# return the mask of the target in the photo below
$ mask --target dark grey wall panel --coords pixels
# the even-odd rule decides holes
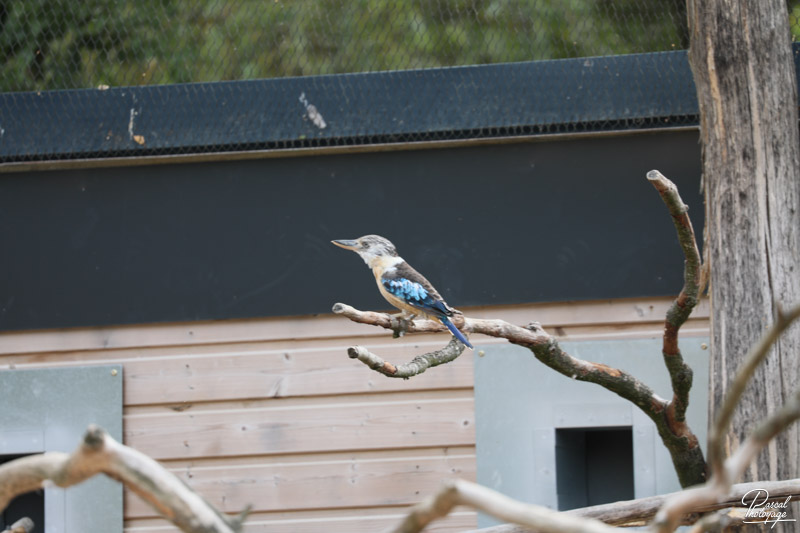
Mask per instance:
[[[0,330],[305,314],[328,312],[336,300],[367,308],[385,308],[368,270],[357,256],[328,244],[330,240],[378,232],[394,241],[402,255],[426,275],[454,306],[675,294],[680,289],[683,261],[669,216],[644,174],[655,167],[679,184],[699,233],[702,226],[699,149],[696,131],[667,131],[660,133],[457,148],[187,164],[0,174],[0,248],[4,258],[0,280]]]

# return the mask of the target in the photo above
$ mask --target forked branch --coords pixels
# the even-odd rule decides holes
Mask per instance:
[[[53,452],[23,457],[0,465],[0,511],[4,510],[13,498],[18,495],[42,488],[45,483],[50,482],[60,487],[67,487],[78,484],[101,473],[124,484],[185,533],[234,533],[240,531],[247,510],[238,517],[232,517],[222,514],[181,481],[151,458],[118,442],[97,426],[90,426],[78,448],[70,454]]]
[[[12,524],[5,529],[0,533],[32,533],[35,527],[34,523],[31,519],[27,517],[23,517]]]
[[[458,315],[453,321],[462,331],[500,338],[529,349],[535,357],[549,367],[570,378],[600,385],[637,405],[655,424],[663,441],[671,453],[681,484],[685,486],[698,484],[705,481],[705,463],[696,438],[686,425],[678,426],[681,432],[677,434],[665,414],[669,402],[659,396],[645,384],[624,370],[574,357],[562,349],[556,339],[550,335],[536,322],[524,327],[517,326],[501,320],[474,319]],[[337,303],[332,311],[355,322],[377,326],[392,330],[396,327],[396,318],[384,313],[364,312],[342,303]],[[446,331],[441,323],[429,320],[416,320],[407,324],[408,333]],[[370,367],[382,373],[388,369],[380,357],[371,354],[373,362]],[[351,347],[347,353],[370,353],[360,347]]]
[[[796,390],[784,406],[761,423],[757,427],[730,457],[723,460],[724,455],[723,438],[729,425],[732,414],[756,368],[766,357],[770,349],[782,332],[786,330],[795,319],[800,318],[800,304],[787,313],[777,311],[775,322],[760,341],[750,350],[732,383],[731,388],[713,425],[709,439],[709,458],[712,476],[706,484],[677,494],[666,502],[657,515],[655,521],[655,526],[660,533],[672,532],[678,525],[683,515],[697,508],[712,504],[729,493],[732,483],[741,477],[746,469],[756,458],[759,452],[778,434],[800,418],[800,389]]]

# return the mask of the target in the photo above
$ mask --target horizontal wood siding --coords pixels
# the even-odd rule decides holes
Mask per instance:
[[[475,450],[472,353],[408,381],[384,378],[346,356],[347,347],[358,343],[394,362],[406,362],[417,354],[441,347],[448,340],[444,333],[392,338],[386,331],[327,316],[10,333],[0,335],[0,369],[50,367],[115,363],[124,364],[124,441],[160,461],[224,512],[236,513],[250,503],[254,507],[245,532],[376,532],[400,520],[405,507],[434,492],[444,478],[475,478]],[[552,332],[569,339],[660,337],[669,299],[638,299],[465,309],[469,316],[504,319],[523,325],[535,319]],[[129,492],[125,500],[126,533],[177,531]],[[430,530],[445,532],[476,528],[476,513],[460,510]],[[683,335],[707,335],[708,308],[704,301],[683,329]],[[475,348],[501,340],[474,336]]]

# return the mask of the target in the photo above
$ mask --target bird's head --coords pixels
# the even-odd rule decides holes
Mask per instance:
[[[333,240],[332,243],[342,248],[353,251],[359,254],[370,267],[374,267],[377,262],[385,262],[389,261],[393,262],[398,255],[394,245],[389,240],[377,235],[367,235],[354,240]]]

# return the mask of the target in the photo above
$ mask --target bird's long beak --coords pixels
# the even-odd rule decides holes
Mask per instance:
[[[335,245],[345,249],[355,251],[360,248],[360,246],[357,240],[334,240],[330,241]]]

